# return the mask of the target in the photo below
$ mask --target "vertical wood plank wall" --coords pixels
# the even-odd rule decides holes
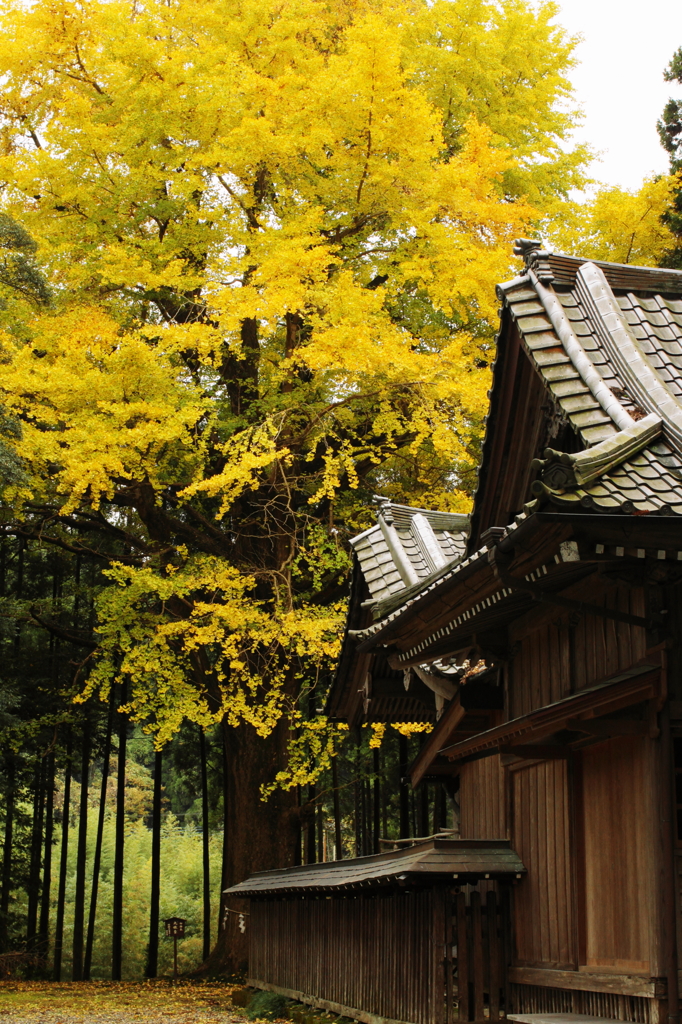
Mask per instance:
[[[567,766],[565,760],[553,760],[535,764],[511,773],[514,805],[514,825],[512,843],[527,869],[527,875],[519,884],[515,893],[513,917],[517,962],[522,965],[572,969],[578,966],[574,922],[572,867],[570,857],[569,814]]]
[[[507,839],[505,783],[504,770],[501,765],[500,755],[497,754],[480,760],[463,764],[460,771],[460,836],[464,839]]]
[[[573,649],[574,686],[577,690],[628,667],[645,656],[646,650],[646,634],[642,627],[621,623],[599,616],[590,615],[582,617],[575,630]],[[595,583],[591,581],[591,600],[597,599],[598,603],[610,608],[633,615],[645,616],[644,592],[642,588],[629,587],[625,584],[611,585],[601,580],[602,594],[595,590]]]
[[[575,866],[572,862],[571,818],[568,767],[564,760],[546,761],[507,773],[511,790],[512,822],[505,821],[504,772],[497,757],[462,765],[460,779],[461,837],[494,838],[505,836],[510,825],[512,842],[529,872],[516,889],[514,903],[514,929],[518,964],[572,969],[578,966],[577,923],[575,917]],[[543,611],[523,619],[510,630],[510,644],[516,648],[510,671],[508,718],[514,718],[557,701],[631,666],[645,655],[646,640],[643,628],[587,614],[573,624],[569,616]],[[636,615],[644,615],[644,589],[593,578],[571,589],[570,595]],[[613,767],[597,757],[589,769],[590,781],[585,782],[586,792],[598,774],[601,788],[612,786],[625,795],[629,787],[612,778]],[[595,965],[600,958],[606,962],[611,954],[597,952],[605,940],[602,926],[592,913],[592,955]],[[595,828],[599,817],[599,788],[593,798]],[[590,900],[602,901],[594,879]],[[612,905],[615,894],[605,901]],[[634,964],[640,955],[629,957]]]
[[[636,972],[649,970],[652,885],[651,838],[653,827],[649,782],[649,740],[643,737],[620,737],[586,748],[582,753],[585,865],[585,922],[586,966]]]
[[[249,976],[251,980],[259,981],[395,1020],[424,1024],[441,1024],[445,1011],[444,984],[434,984],[436,973],[443,968],[444,922],[438,942],[434,941],[435,902],[443,898],[438,889],[392,896],[324,899],[251,900]]]
[[[543,625],[518,639],[519,651],[512,664],[512,678],[510,692],[509,719],[515,718],[561,699],[570,693],[570,631],[567,619]]]
[[[510,643],[518,645],[518,651],[512,663],[509,718],[514,718],[561,699],[576,690],[582,689],[625,669],[644,657],[647,648],[644,628],[594,615],[583,615],[575,626],[571,626],[569,616],[557,616],[547,623],[540,617],[541,624],[534,628],[532,621],[524,620],[517,629],[510,629]],[[624,584],[616,584],[591,578],[588,584],[581,584],[567,591],[568,595],[634,615],[644,616],[644,593],[642,588],[629,588]]]

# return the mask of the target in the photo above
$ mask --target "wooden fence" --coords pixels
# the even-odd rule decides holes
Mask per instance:
[[[270,989],[325,1009],[370,1022],[376,1017],[413,1024],[451,1024],[456,1020],[498,1020],[506,999],[506,970],[509,959],[509,921],[507,893],[489,892],[482,897],[478,890],[456,892],[442,888],[395,894],[373,893],[358,896],[251,900],[249,985]]]
[[[465,891],[446,896],[445,997],[445,1024],[455,1021],[497,1021],[507,1006],[507,970],[511,956],[511,939],[509,890],[505,889],[498,892],[491,889],[484,894],[467,886]]]

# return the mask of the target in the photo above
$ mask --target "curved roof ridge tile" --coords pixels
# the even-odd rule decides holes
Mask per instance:
[[[541,282],[533,270],[529,270],[535,289],[556,334],[563,346],[571,362],[599,405],[620,430],[633,426],[635,420],[624,408],[608,386],[594,364],[585,351],[576,334],[563,306],[552,289]]]
[[[610,359],[626,383],[628,389],[647,412],[656,414],[662,418],[667,429],[679,446],[682,446],[682,405],[645,353],[625,319],[602,269],[593,263],[587,262],[580,267],[576,276],[576,287],[578,295],[588,311],[596,331]]]

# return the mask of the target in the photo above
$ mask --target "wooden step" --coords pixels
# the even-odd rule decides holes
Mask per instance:
[[[519,1024],[623,1024],[623,1022],[608,1018],[576,1013],[515,1013],[507,1015],[507,1020],[519,1022]]]

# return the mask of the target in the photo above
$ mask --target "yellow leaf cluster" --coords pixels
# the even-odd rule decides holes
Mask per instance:
[[[601,187],[586,203],[565,207],[560,220],[547,223],[547,235],[556,248],[593,259],[645,266],[660,266],[667,251],[675,246],[675,237],[663,220],[664,215],[673,208],[675,192],[680,188],[682,177],[678,174],[647,178],[638,190],[626,190],[616,187]]]

